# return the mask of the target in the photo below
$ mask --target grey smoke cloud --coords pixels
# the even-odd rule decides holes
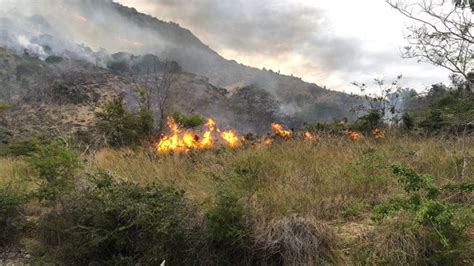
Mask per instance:
[[[299,75],[308,80],[339,89],[347,88],[351,81],[365,81],[375,78],[392,78],[401,73],[409,76],[405,85],[417,87],[444,80],[447,75],[445,71],[426,65],[420,65],[414,60],[402,60],[399,55],[399,48],[403,43],[402,29],[404,25],[383,1],[377,0],[354,1],[354,3],[343,0],[320,1],[312,0],[183,0],[116,0],[119,2],[163,19],[173,20],[190,29],[214,49],[225,56],[259,67],[282,68],[282,73]],[[351,29],[359,34],[337,34],[332,24],[334,19],[339,20],[350,33]],[[361,27],[359,21],[366,21],[361,25],[379,27],[386,25],[386,32],[381,35],[367,31]],[[387,36],[392,38],[397,42],[387,43]]]
[[[418,87],[438,82],[448,75],[444,72],[426,65],[419,65],[414,61],[405,61],[400,58],[398,51],[399,43],[384,42],[390,35],[348,34],[351,30],[366,33],[358,23],[362,21],[368,21],[364,26],[385,23],[390,34],[396,35],[388,17],[376,17],[381,0],[366,0],[356,4],[362,6],[370,4],[376,10],[352,16],[346,9],[338,8],[337,3],[343,3],[351,9],[350,4],[344,0],[319,1],[315,0],[133,0],[114,0],[160,19],[173,21],[190,30],[205,43],[225,57],[253,66],[269,68],[287,74],[293,74],[332,88],[342,90],[348,88],[351,81],[361,81],[366,82],[373,78],[391,78],[401,73],[407,76],[406,85]],[[71,43],[82,43],[96,50],[103,47],[109,52],[127,51],[133,53],[144,53],[164,50],[173,44],[166,43],[155,30],[138,27],[109,9],[101,9],[99,3],[107,0],[0,0],[0,37],[4,43],[8,37],[2,36],[2,29],[9,29],[15,36],[13,41],[17,43],[22,36],[27,37],[22,40],[25,46],[35,46],[26,42],[39,33],[47,33],[61,40],[67,40],[60,44],[70,50],[82,48],[72,47]],[[347,30],[341,34],[334,25],[334,13],[328,12],[327,6],[336,7],[337,21],[341,22]],[[401,36],[402,24],[398,29]],[[40,14],[45,20],[35,16]]]

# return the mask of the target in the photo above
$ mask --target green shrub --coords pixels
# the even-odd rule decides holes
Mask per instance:
[[[22,216],[21,210],[24,199],[16,194],[12,192],[6,187],[4,188],[0,188],[0,247],[3,247],[7,245],[11,244],[17,240],[19,235],[26,224]]]
[[[103,112],[96,114],[98,119],[97,126],[99,133],[103,135],[109,145],[117,147],[131,145],[135,145],[145,138],[150,136],[153,132],[153,116],[150,110],[142,109],[138,114],[134,114],[128,111],[123,104],[123,99],[119,97],[106,104]]]
[[[38,147],[49,144],[48,140],[42,138],[34,137],[36,138],[24,139],[16,139],[10,142],[5,145],[0,147],[0,155],[3,156],[14,156],[12,157],[26,156],[38,151]]]
[[[24,77],[29,77],[37,73],[41,70],[41,65],[38,63],[40,62],[34,61],[33,60],[31,61],[25,62],[18,65],[15,70],[16,72],[16,76],[17,80],[19,80]]]
[[[204,124],[206,120],[202,117],[198,115],[186,115],[179,112],[175,112],[172,116],[175,121],[184,128],[190,129],[198,127]]]
[[[418,245],[424,245],[429,242],[431,248],[425,251],[422,257],[418,258],[424,263],[440,265],[460,263],[468,257],[471,256],[470,251],[466,251],[466,245],[468,237],[466,234],[466,228],[472,224],[473,213],[473,209],[452,203],[448,200],[452,195],[452,193],[443,199],[441,196],[443,191],[433,185],[433,179],[428,175],[419,174],[412,169],[406,168],[396,164],[392,168],[394,174],[398,175],[399,181],[407,195],[392,199],[388,202],[375,207],[373,218],[376,222],[382,222],[386,217],[393,216],[397,214],[406,217],[403,221],[413,228],[418,228],[419,233],[423,232],[423,241]],[[471,185],[467,184],[451,185],[445,186],[443,190],[460,191],[469,191]]]
[[[233,259],[239,256],[242,258],[248,253],[250,247],[249,242],[249,235],[250,231],[245,220],[245,211],[243,206],[239,202],[239,198],[234,192],[226,191],[219,192],[217,204],[214,208],[207,213],[209,232],[209,240],[212,246],[216,251],[222,261],[223,259],[225,263],[231,263]]]
[[[39,190],[34,194],[41,200],[55,200],[62,194],[71,191],[74,187],[74,179],[76,172],[81,166],[78,156],[72,151],[62,144],[55,142],[51,143],[51,144],[39,146],[35,152],[31,153],[27,159],[28,162],[37,173],[39,181]]]
[[[66,200],[63,207],[51,212],[40,220],[38,231],[41,242],[55,252],[56,257],[63,263],[73,265],[86,265],[91,263],[106,264],[121,264],[128,265],[137,263],[147,265],[158,265],[164,260],[173,265],[196,262],[192,248],[198,245],[194,243],[193,236],[199,236],[199,231],[197,227],[192,226],[189,218],[191,210],[184,200],[183,193],[172,188],[159,185],[143,187],[128,183],[115,183],[108,174],[102,172],[92,176],[93,186],[89,189],[79,194],[74,194]]]
[[[54,64],[61,63],[64,59],[63,57],[59,56],[51,55],[53,56],[48,56],[45,60],[46,63],[50,64]]]

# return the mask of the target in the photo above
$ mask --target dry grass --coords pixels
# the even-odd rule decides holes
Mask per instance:
[[[417,256],[423,252],[413,246],[416,242],[411,234],[402,239],[394,235],[377,233],[369,217],[374,206],[401,193],[401,189],[391,172],[390,165],[397,163],[413,168],[420,173],[432,175],[438,186],[454,180],[459,180],[463,156],[459,139],[420,138],[404,136],[389,136],[379,141],[368,139],[355,143],[344,137],[327,137],[317,143],[294,140],[279,142],[263,147],[242,147],[234,150],[225,148],[181,154],[157,154],[145,149],[132,150],[128,149],[117,150],[105,149],[83,156],[84,172],[93,172],[99,169],[106,170],[116,178],[144,185],[160,182],[185,190],[185,197],[198,208],[201,216],[214,206],[218,192],[224,188],[236,191],[247,210],[248,219],[254,228],[254,239],[261,241],[260,245],[269,255],[281,256],[281,264],[292,265],[286,258],[297,258],[294,263],[311,264],[334,258],[334,237],[329,231],[334,230],[345,248],[344,253],[350,254],[358,251],[355,246],[368,242],[367,235],[378,234],[373,243],[380,243],[380,256],[390,256],[389,250],[397,248],[403,252],[398,259],[408,261],[411,256]],[[27,182],[31,172],[21,160],[11,159],[0,159],[0,185],[9,184],[19,191],[25,191],[32,185]],[[474,145],[467,152],[470,156],[465,182],[474,182]],[[352,233],[353,229],[360,232]]]
[[[323,223],[317,221],[313,218],[307,218],[295,216],[275,221],[258,233],[256,239],[265,264],[272,265],[320,265],[335,262],[335,256],[334,252],[335,248],[336,238],[331,228]]]
[[[459,171],[460,153],[454,141],[444,141],[437,139],[415,139],[406,137],[400,138],[387,138],[379,142],[369,140],[355,143],[343,138],[330,138],[315,144],[302,141],[292,141],[277,143],[272,146],[256,148],[243,148],[235,150],[221,149],[192,153],[187,155],[177,154],[154,155],[146,151],[116,150],[102,150],[87,159],[90,169],[102,168],[109,171],[118,178],[143,184],[162,182],[178,187],[186,191],[186,196],[198,205],[205,204],[212,201],[217,190],[223,186],[231,186],[244,192],[255,217],[264,223],[293,214],[297,214],[330,220],[337,218],[342,208],[355,201],[364,201],[371,205],[379,203],[386,198],[400,192],[395,179],[390,173],[389,166],[394,163],[399,162],[420,172],[432,175],[438,183],[443,183],[455,178]],[[473,164],[467,172],[473,174]],[[474,146],[469,153],[474,154]]]

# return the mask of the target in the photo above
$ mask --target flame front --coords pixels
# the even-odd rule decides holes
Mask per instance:
[[[222,132],[221,135],[222,139],[225,141],[227,145],[234,148],[240,145],[240,140],[236,133],[232,131],[224,131],[226,132]]]
[[[216,135],[218,135],[224,144],[232,148],[234,148],[240,145],[240,140],[238,135],[233,130],[221,132],[221,131],[217,126],[214,120],[209,119],[205,126],[206,130],[202,134],[202,138],[200,138],[198,134],[192,131],[181,131],[178,125],[173,118],[169,117],[167,119],[167,124],[171,132],[162,138],[156,146],[157,151],[162,153],[175,152],[188,152],[194,149],[202,149],[211,148],[215,145],[217,140]]]
[[[274,123],[270,126],[272,126],[272,130],[277,134],[281,136],[286,138],[291,136],[292,134],[292,132],[288,130],[285,130],[282,125]]]
[[[308,131],[307,130],[304,134],[304,136],[306,140],[319,142],[321,139],[322,138],[318,135],[315,135],[312,133]]]
[[[361,134],[363,133],[356,132],[350,130],[345,132],[345,135],[349,137],[354,141],[359,141],[363,139],[365,137]]]

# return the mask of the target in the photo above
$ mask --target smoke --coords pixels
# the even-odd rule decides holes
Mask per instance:
[[[150,52],[159,53],[164,51],[171,45],[166,38],[162,38],[156,30],[144,27],[135,21],[125,18],[127,9],[122,12],[108,0],[59,0],[55,1],[41,0],[34,1],[22,0],[0,0],[0,45],[20,51],[27,48],[41,57],[45,57],[48,53],[73,55],[94,61],[93,51],[105,50],[110,53],[122,51],[139,54]],[[45,51],[44,47],[48,47],[49,51]],[[143,25],[147,22],[138,21]],[[132,19],[134,14],[129,14]],[[89,46],[92,50],[87,49]]]

